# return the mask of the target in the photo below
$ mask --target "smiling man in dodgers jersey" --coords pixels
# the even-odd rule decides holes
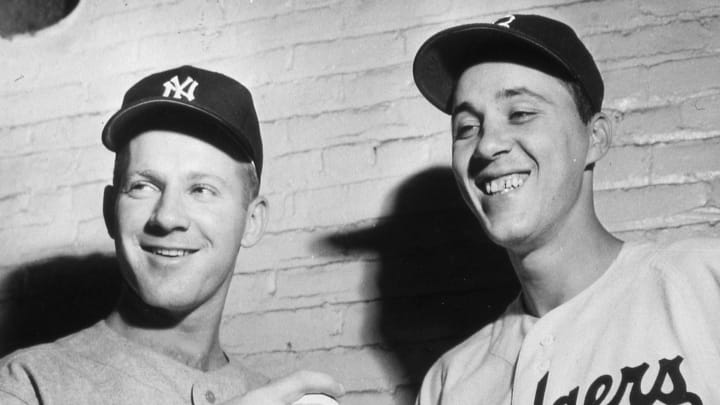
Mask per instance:
[[[450,28],[431,37],[419,50],[414,61],[414,79],[422,94],[434,105],[452,117],[452,167],[462,194],[489,237],[506,249],[522,287],[520,295],[498,319],[441,357],[427,374],[416,402],[420,405],[487,405],[720,404],[720,243],[716,240],[691,239],[662,245],[648,242],[622,242],[604,228],[595,214],[592,189],[594,164],[609,150],[613,130],[610,118],[601,111],[604,85],[594,60],[572,29],[561,22],[535,15],[512,15],[490,24],[471,24]]]

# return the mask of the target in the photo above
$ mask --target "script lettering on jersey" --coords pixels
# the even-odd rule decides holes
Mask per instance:
[[[688,391],[686,382],[679,367],[684,357],[677,356],[672,359],[662,359],[658,361],[659,365],[658,374],[652,386],[647,392],[643,392],[641,384],[649,367],[647,363],[632,367],[625,367],[621,369],[620,381],[616,384],[611,375],[603,375],[596,378],[587,388],[584,393],[584,399],[580,394],[580,387],[575,387],[565,395],[552,402],[545,402],[545,393],[549,377],[548,371],[537,384],[533,405],[618,405],[622,404],[637,405],[652,405],[656,404],[675,405],[703,405],[702,401],[698,395]],[[580,397],[582,402],[577,402]],[[671,385],[672,390],[668,390]]]

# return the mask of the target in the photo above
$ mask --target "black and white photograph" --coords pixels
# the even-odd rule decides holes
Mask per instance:
[[[385,0],[0,0],[0,405],[124,404],[257,405],[720,405],[720,4],[715,0]]]

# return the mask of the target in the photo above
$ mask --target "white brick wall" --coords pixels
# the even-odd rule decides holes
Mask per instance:
[[[53,28],[0,42],[0,251],[0,323],[11,319],[17,303],[27,293],[17,281],[27,266],[40,260],[113,252],[101,218],[102,187],[111,179],[112,155],[101,147],[99,136],[103,123],[119,105],[125,89],[147,73],[187,63],[223,72],[239,79],[252,90],[261,122],[267,157],[262,189],[271,201],[271,225],[261,244],[241,254],[226,308],[222,338],[229,350],[243,354],[249,363],[272,376],[303,366],[335,373],[351,391],[344,404],[409,404],[420,376],[438,353],[467,332],[473,317],[461,310],[447,311],[446,307],[472,301],[492,309],[511,281],[501,276],[463,276],[473,266],[468,245],[456,241],[474,233],[471,223],[457,230],[462,235],[447,244],[446,217],[461,209],[446,196],[450,186],[432,183],[431,168],[446,167],[450,156],[447,118],[421,98],[412,81],[411,61],[421,43],[441,28],[472,21],[490,21],[509,12],[541,13],[559,18],[574,26],[596,56],[606,81],[606,104],[618,121],[615,146],[596,170],[597,207],[601,217],[620,237],[669,239],[691,235],[720,235],[720,73],[720,5],[714,0],[640,2],[621,0],[582,2],[563,0],[484,1],[460,0],[282,0],[222,1],[218,0],[116,1],[82,0],[76,11]],[[0,352],[19,344],[0,341]],[[444,273],[458,279],[443,283]],[[432,324],[450,312],[450,319]]]

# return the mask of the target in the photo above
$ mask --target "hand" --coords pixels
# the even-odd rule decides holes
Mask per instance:
[[[294,402],[300,399],[303,395],[311,393],[324,393],[336,398],[345,394],[344,388],[329,375],[322,373],[307,371],[299,371],[292,374],[274,381],[267,385],[249,392],[242,397],[234,399],[224,403],[223,405],[290,405]]]

